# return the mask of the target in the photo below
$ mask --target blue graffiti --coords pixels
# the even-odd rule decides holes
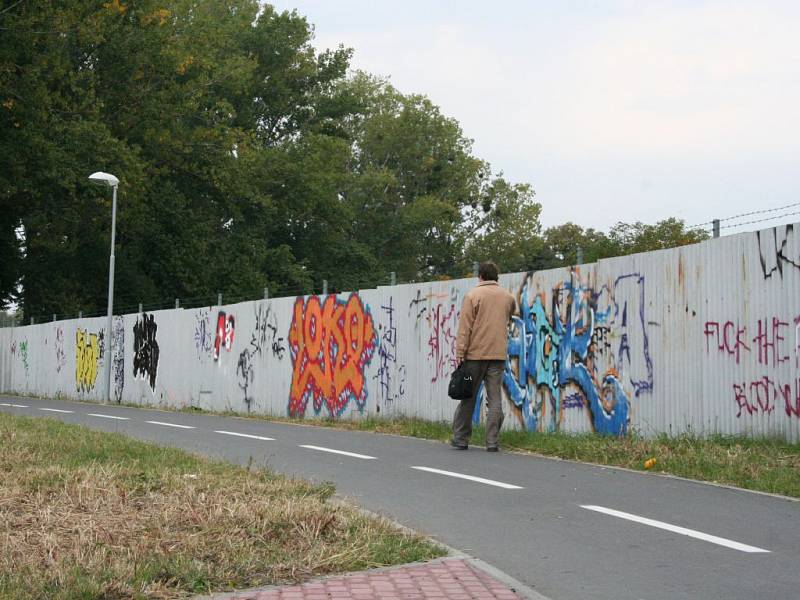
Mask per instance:
[[[596,432],[613,435],[624,435],[627,431],[630,402],[617,374],[625,358],[630,364],[630,349],[626,330],[621,335],[614,368],[599,376],[589,369],[596,369],[593,359],[595,332],[605,337],[612,323],[625,330],[627,326],[627,301],[621,307],[614,301],[602,310],[598,310],[597,303],[600,294],[582,285],[576,273],[571,273],[571,278],[553,291],[552,318],[548,318],[541,296],[531,297],[529,286],[530,276],[526,277],[520,292],[520,314],[512,318],[503,383],[510,399],[519,411],[527,430],[539,430],[554,431],[559,428],[563,409],[587,406],[591,412],[593,428]],[[636,396],[645,391],[652,391],[652,367],[644,318],[644,294],[640,293],[639,309],[642,328],[647,379],[630,381]],[[633,277],[643,293],[644,278],[637,273],[620,277],[615,281],[614,288],[623,280]],[[474,422],[479,422],[484,391],[481,386],[473,415]],[[568,383],[578,388],[578,392],[562,396],[563,389]],[[536,397],[549,397],[549,411],[544,400]],[[565,304],[563,319],[560,304]]]

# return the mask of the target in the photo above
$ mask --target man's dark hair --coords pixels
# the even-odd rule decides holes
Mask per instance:
[[[499,273],[497,265],[491,261],[484,261],[479,266],[478,274],[481,279],[485,281],[497,281]]]

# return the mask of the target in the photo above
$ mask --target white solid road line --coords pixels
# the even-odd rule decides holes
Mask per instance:
[[[39,410],[58,413],[72,414],[75,411],[58,409],[48,408],[39,408]]]
[[[581,505],[582,508],[643,524],[723,546],[748,553],[771,553],[768,550],[744,544],[728,539],[715,536],[694,530],[647,518],[624,512],[599,506],[591,505]]]
[[[145,421],[148,423],[157,425],[177,428],[186,429],[195,429],[195,427],[193,426],[184,425],[172,423],[156,421]]]
[[[111,419],[120,420],[129,420],[129,418],[125,417],[121,417],[112,415],[93,413],[89,413],[88,416]]]
[[[411,466],[412,469],[424,471],[448,476],[463,479],[507,489],[524,489],[523,487],[511,484],[469,475],[443,470],[421,466]]]
[[[223,434],[228,435],[246,438],[267,441],[274,441],[274,438],[255,435],[233,432],[230,431],[216,430],[215,433]]]
[[[312,445],[299,445],[299,447],[314,450],[336,454],[367,460],[376,460],[376,457],[355,453],[338,450],[329,448],[316,446]]]

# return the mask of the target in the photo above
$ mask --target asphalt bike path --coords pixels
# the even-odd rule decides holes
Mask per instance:
[[[5,396],[0,396],[0,410],[20,415],[48,417],[175,447],[240,464],[252,464],[318,482],[333,481],[339,494],[372,511],[378,512],[488,563],[552,600],[603,599],[663,600],[684,599],[784,599],[800,597],[800,501],[625,470],[511,453],[488,453],[476,446],[461,452],[435,441],[240,418]]]

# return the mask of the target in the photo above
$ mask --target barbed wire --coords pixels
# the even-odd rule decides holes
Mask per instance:
[[[756,220],[746,221],[748,222],[737,223],[721,226],[720,229],[724,229],[743,226],[753,224],[774,220],[789,216],[800,215],[800,211],[791,212],[783,214]]]
[[[734,219],[773,212],[795,207],[800,206],[800,202],[795,202],[784,206],[748,212],[715,220],[721,222],[720,223],[729,221]],[[713,224],[716,221],[714,220],[687,227],[687,229],[695,229],[702,228],[708,230],[710,229],[704,226]],[[743,223],[725,226],[726,228],[741,225],[750,224],[763,221],[752,221],[747,223]],[[767,221],[772,219],[763,219]],[[788,213],[791,214],[798,214],[796,213]]]

